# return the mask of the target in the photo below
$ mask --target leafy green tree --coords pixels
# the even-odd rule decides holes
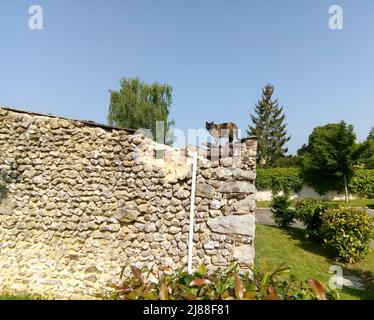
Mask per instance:
[[[110,91],[110,101],[108,119],[109,125],[125,128],[140,129],[149,129],[154,141],[160,137],[164,140],[174,122],[168,119],[172,100],[172,87],[167,84],[160,84],[156,82],[152,84],[147,84],[139,80],[139,78],[122,78],[119,91],[114,90]],[[163,132],[156,134],[157,120],[163,124]]]
[[[257,160],[259,164],[265,167],[270,167],[275,165],[278,159],[284,157],[284,155],[288,150],[284,145],[291,139],[287,134],[285,120],[285,115],[283,112],[283,107],[279,106],[277,99],[273,99],[274,87],[268,83],[262,90],[262,97],[255,106],[255,115],[251,114],[251,118],[253,125],[248,127],[247,132],[247,136],[254,135],[258,137],[258,149]]]
[[[374,128],[373,126],[369,133],[367,140],[374,140]]]
[[[363,142],[366,148],[360,159],[360,164],[361,164],[368,169],[374,169],[374,126],[369,133],[367,140]]]
[[[303,146],[298,152],[301,160],[302,171],[306,182],[315,188],[318,192],[323,193],[336,189],[340,190],[344,189],[345,193],[345,201],[348,202],[348,184],[353,175],[353,167],[357,162],[366,148],[365,146],[356,144],[356,136],[353,130],[353,125],[348,125],[343,121],[336,124],[329,124],[315,128],[309,137],[308,144]]]

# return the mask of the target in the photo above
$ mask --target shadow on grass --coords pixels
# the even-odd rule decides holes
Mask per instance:
[[[343,292],[350,295],[362,300],[374,300],[374,273],[370,271],[355,268],[355,265],[349,264],[345,264],[337,262],[334,258],[334,253],[331,249],[324,247],[320,244],[316,243],[309,239],[305,238],[305,230],[298,228],[288,227],[290,228],[282,228],[281,230],[293,239],[297,241],[296,245],[304,250],[320,256],[324,258],[329,264],[334,265],[340,265],[343,269],[343,275],[348,276],[353,276],[359,278],[364,286],[365,286],[365,290],[361,290],[345,287],[344,286]],[[270,226],[273,228],[278,228],[275,226]]]
[[[370,204],[371,205],[367,205],[368,208],[374,210],[374,205]]]
[[[352,276],[356,277],[360,279],[365,288],[365,290],[359,290],[351,288],[345,287],[344,286],[344,291],[349,294],[353,296],[355,296],[362,300],[374,300],[374,274],[370,271],[358,270],[346,265],[347,266],[343,266],[343,269],[344,275],[348,276]]]
[[[320,256],[324,257],[326,261],[331,262],[333,262],[333,251],[320,245],[305,237],[305,230],[300,228],[289,227],[287,228],[283,228],[279,229],[281,230],[285,233],[291,238],[297,241],[296,245],[302,249],[304,250]],[[277,228],[276,226],[272,226],[273,228]]]

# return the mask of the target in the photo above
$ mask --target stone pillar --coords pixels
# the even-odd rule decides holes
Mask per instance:
[[[214,196],[215,200],[210,204],[210,212],[207,224],[211,232],[211,238],[216,239],[220,239],[222,243],[218,246],[229,250],[231,254],[231,260],[236,260],[242,269],[248,269],[253,266],[254,260],[255,212],[255,202],[256,154],[257,142],[256,138],[250,138],[242,140],[240,144],[236,145],[233,152],[230,157],[225,157],[220,159],[220,166],[213,169],[212,179],[208,183],[217,186],[216,192]],[[220,252],[217,252],[216,260],[212,258],[212,264],[218,266],[228,265],[231,262],[220,258]],[[217,208],[221,209],[222,215],[217,214]]]

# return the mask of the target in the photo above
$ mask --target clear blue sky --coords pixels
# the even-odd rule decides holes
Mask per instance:
[[[138,77],[147,82],[167,82],[173,86],[173,101],[171,117],[180,129],[203,127],[206,120],[218,122],[235,121],[243,131],[250,122],[249,116],[261,94],[261,87],[268,82],[272,83],[287,116],[288,130],[292,137],[288,145],[291,152],[295,152],[306,140],[314,126],[345,120],[353,124],[360,140],[365,139],[374,122],[374,1],[370,0],[281,0],[202,0],[105,0],[0,0],[0,104],[46,113],[106,123],[110,89],[118,89],[120,77]],[[44,12],[44,31],[33,31],[28,28],[28,7],[34,4],[42,5]],[[340,4],[344,11],[344,30],[331,30],[328,26],[328,7],[333,4]]]

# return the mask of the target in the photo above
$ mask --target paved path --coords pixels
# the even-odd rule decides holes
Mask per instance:
[[[275,223],[270,208],[256,208],[255,212],[256,214],[256,223],[267,225],[275,225]],[[300,228],[305,228],[304,224],[301,222],[298,221],[291,226],[295,227]]]
[[[270,208],[256,208],[256,223],[267,225],[275,225]],[[303,223],[298,221],[292,225],[293,227],[300,228],[304,229],[305,227]],[[367,210],[369,214],[370,215],[374,217],[374,210],[370,209],[367,209]],[[374,240],[371,240],[371,245],[370,243],[371,248],[374,248]]]

